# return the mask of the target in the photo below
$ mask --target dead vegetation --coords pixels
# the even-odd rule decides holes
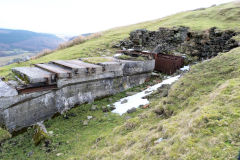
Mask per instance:
[[[88,35],[90,36],[81,36],[81,35],[77,37],[72,40],[65,42],[59,45],[56,50],[45,49],[31,58],[32,60],[37,59],[44,56],[52,53],[56,51],[71,47],[77,45],[78,45],[87,41],[88,40],[89,40],[103,36],[102,35],[102,33],[100,32],[96,33],[95,33]]]

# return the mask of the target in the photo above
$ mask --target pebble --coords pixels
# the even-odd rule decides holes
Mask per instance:
[[[57,153],[56,156],[60,156],[64,154],[62,153]]]
[[[109,111],[107,107],[106,106],[102,106],[102,111],[104,112],[108,112]]]
[[[28,152],[27,156],[30,157],[33,153],[33,151],[29,151],[31,152]]]
[[[94,117],[92,116],[87,116],[87,119],[90,120]]]
[[[121,104],[127,103],[129,101],[127,99],[123,99],[125,100],[121,101]]]
[[[157,140],[153,142],[156,144],[160,143],[163,139],[164,138],[160,138]]]
[[[126,115],[125,120],[131,119],[131,116],[127,116]]]
[[[147,104],[142,107],[144,109],[149,108],[149,104]]]
[[[91,111],[96,111],[97,109],[96,105],[94,105],[91,107]]]
[[[53,131],[49,131],[49,133],[48,131],[49,135],[53,135]]]
[[[84,120],[83,123],[84,126],[87,126],[89,121],[88,120]]]
[[[127,109],[127,113],[131,113],[136,112],[136,108],[134,107],[132,108],[128,110]]]

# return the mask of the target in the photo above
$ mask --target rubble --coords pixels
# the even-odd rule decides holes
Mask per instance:
[[[204,58],[210,58],[217,55],[220,52],[226,52],[234,48],[239,46],[239,42],[231,38],[240,33],[231,30],[227,30],[221,31],[214,27],[202,32],[195,31],[191,31],[188,27],[180,26],[181,27],[165,28],[160,28],[156,31],[149,31],[145,29],[139,29],[131,32],[129,38],[122,41],[117,45],[114,46],[122,49],[124,48],[129,49],[133,49],[137,51],[149,50],[154,53],[169,54],[180,53],[185,54],[188,56],[195,56],[199,58],[199,59]]]

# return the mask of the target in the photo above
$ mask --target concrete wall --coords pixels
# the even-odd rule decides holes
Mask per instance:
[[[111,71],[106,71],[106,73],[93,76],[81,77],[75,77],[71,79],[58,79],[58,89],[48,91],[36,92],[25,94],[16,95],[10,96],[6,96],[0,97],[0,123],[5,126],[11,132],[19,130],[25,127],[33,125],[37,122],[51,118],[54,114],[58,113],[62,113],[70,109],[75,106],[88,102],[94,101],[94,99],[99,98],[106,96],[115,94],[123,91],[134,86],[144,83],[147,78],[149,78],[152,71],[154,67],[154,63],[153,59],[148,61],[140,62],[139,63],[135,62],[131,63],[126,61],[122,67],[122,71],[120,75]]]

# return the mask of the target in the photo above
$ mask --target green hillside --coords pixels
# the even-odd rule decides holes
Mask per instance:
[[[172,86],[167,97],[161,98],[157,95],[152,96],[150,100],[151,104],[149,109],[138,109],[137,112],[120,116],[110,113],[103,113],[100,108],[116,101],[123,97],[127,96],[127,92],[131,91],[139,91],[153,83],[157,83],[157,79],[154,79],[148,83],[119,94],[96,101],[92,104],[85,104],[73,109],[66,114],[54,118],[44,123],[48,131],[52,132],[48,139],[39,145],[35,146],[32,139],[34,130],[30,127],[25,132],[3,142],[0,149],[0,159],[49,159],[62,159],[66,160],[83,159],[117,159],[129,160],[150,159],[197,159],[236,159],[240,150],[240,51],[239,47],[227,53],[222,53],[213,59],[202,62],[192,66],[190,72],[186,73],[183,77]],[[5,76],[9,73],[9,69],[13,67],[26,65],[58,59],[70,59],[82,57],[109,55],[113,55],[114,49],[110,47],[120,40],[128,37],[129,32],[135,29],[144,28],[151,30],[156,30],[161,26],[168,27],[184,25],[190,27],[194,30],[204,30],[209,28],[215,26],[221,29],[232,29],[240,31],[240,3],[229,3],[202,10],[184,12],[161,19],[113,29],[103,32],[102,36],[72,47],[57,51],[53,53],[35,60],[19,64],[15,64],[0,68],[0,76]],[[10,136],[7,132],[2,129],[0,131],[0,140],[5,139]],[[94,117],[85,127],[83,121],[90,115]],[[99,110],[93,111],[91,106],[96,106]]]
[[[164,18],[146,22],[141,23],[129,26],[120,27],[116,28],[103,32],[102,36],[98,38],[92,39],[79,45],[57,51],[51,54],[38,59],[34,60],[24,63],[11,65],[0,68],[0,76],[5,76],[9,73],[9,69],[13,67],[27,65],[35,63],[43,62],[47,62],[51,60],[62,59],[72,59],[76,58],[93,56],[110,55],[114,53],[114,49],[111,48],[111,46],[120,40],[127,38],[129,33],[133,30],[141,28],[145,28],[151,30],[156,30],[160,27],[165,27],[180,26],[182,25],[191,27],[191,29],[196,30],[204,30],[209,28],[215,26],[221,29],[231,29],[240,30],[240,27],[239,23],[240,19],[240,14],[239,10],[240,4],[238,3],[229,3],[214,7],[203,10],[193,11],[184,12],[177,14]]]

